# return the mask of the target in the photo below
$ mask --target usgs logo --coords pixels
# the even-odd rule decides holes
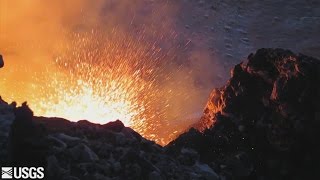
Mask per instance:
[[[2,167],[1,170],[2,171],[1,176],[2,179],[39,179],[43,179],[44,177],[44,168],[42,167]]]

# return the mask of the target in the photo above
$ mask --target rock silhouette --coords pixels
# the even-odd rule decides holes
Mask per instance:
[[[45,167],[45,175],[46,179],[131,179],[209,179],[218,180],[219,176],[207,165],[198,160],[197,152],[189,149],[183,149],[178,159],[174,158],[167,154],[164,148],[144,138],[130,128],[124,126],[121,121],[111,122],[103,125],[91,123],[87,121],[71,122],[64,119],[56,118],[34,117],[33,113],[25,102],[21,107],[14,108],[4,102],[3,106],[7,107],[7,113],[15,114],[13,119],[12,117],[10,128],[5,129],[10,135],[0,141],[6,149],[1,149],[1,157],[8,157],[6,161],[1,159],[0,164],[4,165],[21,166],[41,166]],[[1,118],[0,125],[8,124],[6,118]],[[6,143],[1,142],[9,139]]]
[[[184,148],[193,148],[199,153],[201,161],[208,163],[214,162],[215,171],[227,179],[315,179],[319,178],[320,163],[320,143],[317,139],[320,134],[320,108],[319,104],[320,98],[320,61],[302,54],[296,55],[290,51],[279,49],[260,49],[254,54],[249,55],[248,60],[235,66],[231,72],[231,78],[225,86],[213,90],[204,111],[204,114],[199,123],[194,126],[196,128],[182,135],[169,145],[169,149],[174,153]]]
[[[4,61],[2,55],[0,53],[0,67],[1,69],[4,65]]]

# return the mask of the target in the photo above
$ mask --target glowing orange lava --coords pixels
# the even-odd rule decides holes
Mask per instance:
[[[73,38],[71,46],[67,47],[64,55],[56,57],[55,62],[56,70],[49,69],[46,75],[36,78],[49,83],[46,88],[40,87],[34,87],[35,89],[40,88],[43,94],[40,100],[41,104],[37,103],[35,113],[44,116],[60,116],[72,120],[88,119],[95,122],[102,123],[119,119],[125,123],[125,125],[135,127],[136,129],[141,128],[139,124],[144,124],[146,111],[150,108],[150,104],[152,100],[153,84],[154,79],[150,78],[154,69],[157,64],[157,57],[149,56],[140,44],[136,44],[127,37],[120,35],[115,35],[115,31],[111,36],[103,36],[100,34],[93,32],[92,33],[76,34]],[[139,121],[138,125],[135,121]]]
[[[63,44],[57,49],[61,49],[61,54],[53,58],[53,60],[36,68],[25,66],[27,67],[13,68],[20,71],[18,74],[23,75],[30,76],[32,80],[24,80],[14,83],[10,80],[2,79],[2,88],[0,93],[6,96],[6,100],[21,102],[26,99],[36,115],[50,117],[61,117],[75,121],[85,119],[97,123],[105,123],[119,119],[127,126],[131,127],[147,138],[154,140],[161,144],[166,144],[185,128],[180,126],[173,126],[169,128],[169,119],[175,118],[174,113],[170,112],[175,109],[170,103],[170,99],[180,94],[174,94],[172,89],[175,85],[168,85],[167,81],[172,81],[172,77],[170,71],[171,58],[168,52],[163,52],[157,46],[156,42],[148,43],[144,36],[140,36],[133,38],[124,34],[114,30],[108,33],[93,31],[73,34],[69,37],[68,44]],[[14,89],[13,84],[15,84],[26,89]],[[168,135],[166,130],[171,131]],[[175,127],[175,130],[168,130]],[[172,63],[172,67],[177,68]],[[23,68],[25,72],[21,72]],[[180,71],[176,68],[176,72]]]
[[[0,94],[6,102],[16,101],[19,105],[26,100],[36,116],[60,117],[75,121],[86,119],[92,122],[102,124],[119,119],[146,138],[155,141],[164,146],[184,131],[197,120],[193,115],[201,111],[206,98],[207,91],[203,92],[196,83],[198,79],[194,78],[199,72],[203,73],[203,68],[196,62],[191,62],[187,57],[197,56],[198,52],[192,53],[186,50],[190,43],[189,37],[179,36],[174,32],[177,30],[174,18],[179,7],[168,1],[164,1],[153,7],[147,12],[146,1],[113,1],[107,2],[103,0],[94,1],[86,0],[66,1],[62,0],[52,1],[31,0],[21,1],[0,0],[0,52],[5,58],[5,67],[0,70]],[[213,70],[206,67],[208,72]],[[197,73],[191,72],[194,68]]]

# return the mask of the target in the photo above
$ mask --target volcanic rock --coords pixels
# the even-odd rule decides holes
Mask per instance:
[[[142,137],[130,128],[126,127],[119,121],[108,123],[103,125],[91,123],[87,121],[72,122],[59,118],[34,117],[33,113],[26,103],[19,107],[11,106],[3,102],[6,114],[15,114],[11,118],[11,124],[1,120],[0,124],[5,123],[9,134],[9,142],[3,144],[4,147],[2,156],[7,156],[10,158],[3,165],[40,166],[45,167],[45,173],[46,179],[88,179],[92,180],[105,179],[206,179],[213,179],[217,174],[206,164],[199,162],[199,156],[197,152],[191,149],[183,149],[179,158],[173,158],[166,153],[164,148]]]
[[[8,144],[8,140],[11,126],[15,118],[14,111],[13,111],[15,107],[8,104],[2,100],[1,95],[0,98],[0,166],[5,164],[9,155],[7,150]]]
[[[73,159],[75,161],[84,162],[88,162],[95,161],[99,160],[99,158],[89,147],[84,144],[81,143],[76,146],[70,149],[69,148],[70,155]]]
[[[52,134],[51,137],[57,139],[58,141],[62,141],[62,143],[64,143],[69,147],[71,147],[77,144],[82,142],[84,140],[79,139],[81,138],[76,137],[72,137],[67,135],[63,133],[58,133],[56,134]]]
[[[156,171],[152,171],[154,172],[149,173],[148,180],[163,180],[163,179],[160,174]]]
[[[124,128],[124,124],[119,120],[116,121],[107,123],[108,124],[103,125],[103,128],[109,130],[117,132],[119,132]]]
[[[178,160],[179,160],[181,164],[188,165],[192,166],[193,165],[198,161],[199,156],[197,152],[191,149],[188,149],[184,148],[182,149],[181,150],[181,155],[178,156]]]
[[[45,163],[45,159],[49,147],[46,138],[46,133],[44,128],[40,125],[34,123],[32,119],[33,117],[33,112],[29,108],[26,103],[23,103],[22,106],[14,109],[15,119],[12,124],[10,133],[9,138],[9,148],[10,152],[9,156],[10,160],[13,165],[24,166],[26,165],[31,166],[37,166],[41,165]]]
[[[254,54],[249,55],[247,61],[240,63],[233,68],[230,79],[225,86],[213,90],[204,111],[204,114],[199,123],[193,126],[197,129],[192,129],[175,140],[168,145],[168,152],[176,156],[180,149],[191,148],[199,153],[201,161],[209,164],[213,162],[218,166],[212,166],[224,179],[319,179],[320,161],[320,141],[316,138],[320,137],[320,105],[320,61],[316,59],[301,54],[297,55],[288,50],[278,49],[260,49]]]
[[[2,55],[0,53],[0,67],[1,69],[4,65],[4,63]]]

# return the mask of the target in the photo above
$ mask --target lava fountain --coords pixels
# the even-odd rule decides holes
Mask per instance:
[[[41,99],[37,100],[37,107],[34,107],[36,114],[40,114],[46,116],[60,116],[72,120],[87,119],[99,123],[103,123],[119,119],[125,123],[125,125],[137,128],[143,128],[138,124],[144,124],[146,113],[149,109],[155,92],[155,71],[162,57],[147,45],[145,46],[137,42],[142,41],[143,36],[139,37],[141,39],[133,41],[126,35],[112,31],[110,35],[99,33],[93,31],[90,33],[74,34],[70,45],[64,47],[66,53],[56,57],[53,66],[57,69],[47,69],[46,74],[36,76],[36,81],[49,82],[44,87],[42,83],[36,83],[42,87],[33,86],[34,89],[41,89]]]
[[[164,36],[159,36],[158,40],[151,41],[145,37],[143,31],[134,37],[115,29],[109,32],[94,30],[87,32],[72,33],[57,49],[61,52],[48,63],[43,64],[36,71],[33,67],[14,68],[19,71],[24,70],[22,74],[31,75],[31,81],[21,81],[21,85],[16,85],[27,89],[13,90],[11,81],[7,82],[5,78],[1,81],[3,86],[1,93],[6,95],[8,101],[19,100],[19,94],[26,98],[35,115],[50,117],[62,117],[74,121],[84,119],[101,124],[119,119],[127,126],[131,127],[144,136],[161,144],[166,144],[187,127],[172,126],[176,129],[168,135],[165,129],[169,129],[169,121],[174,118],[170,112],[173,108],[170,102],[173,97],[180,96],[188,99],[187,91],[174,91],[174,83],[179,84],[173,81],[174,76],[179,70],[179,66],[173,62],[174,55],[169,51],[163,51],[158,44]],[[159,139],[162,132],[167,135]],[[175,71],[171,71],[169,67],[175,68]],[[168,81],[173,84],[168,86]]]
[[[155,141],[164,146],[184,131],[197,120],[194,116],[201,112],[206,99],[203,95],[209,93],[202,89],[197,80],[202,77],[202,72],[212,72],[211,68],[203,70],[201,63],[189,61],[188,57],[192,57],[189,47],[190,41],[189,36],[179,34],[179,29],[173,21],[178,8],[173,2],[157,2],[115,1],[101,0],[93,2],[88,0],[66,1],[60,0],[52,2],[36,0],[16,2],[7,0],[0,0],[0,53],[4,55],[6,66],[0,72],[0,94],[6,102],[15,101],[19,104],[26,101],[37,116],[60,117],[75,121],[83,119],[102,124],[119,119],[127,126],[129,126],[146,138]]]

